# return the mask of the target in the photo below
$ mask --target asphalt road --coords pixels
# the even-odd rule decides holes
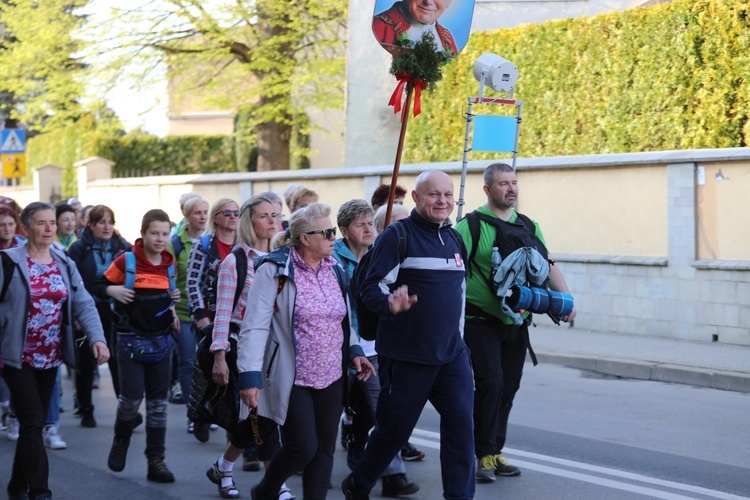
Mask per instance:
[[[477,485],[476,499],[573,499],[580,500],[662,498],[667,499],[750,498],[750,434],[747,423],[750,410],[750,395],[655,382],[605,378],[554,365],[527,366],[522,385],[513,411],[505,455],[523,470],[521,477],[499,478],[495,483]],[[55,499],[219,499],[216,487],[207,480],[204,473],[224,449],[224,431],[213,431],[209,443],[200,443],[186,431],[185,406],[170,405],[166,461],[178,480],[173,484],[157,484],[146,481],[145,432],[139,428],[132,441],[127,467],[121,474],[107,470],[106,460],[112,437],[115,401],[106,369],[102,369],[102,388],[95,392],[97,429],[81,428],[72,413],[72,389],[70,380],[64,377],[64,405],[67,411],[61,415],[61,432],[69,447],[65,450],[50,451],[50,483]],[[408,476],[422,487],[421,491],[410,498],[429,500],[442,498],[439,463],[439,417],[428,405],[411,440],[428,454],[423,462],[407,464]],[[15,444],[0,437],[0,481],[7,483]],[[329,499],[343,498],[337,486],[347,473],[344,452],[338,448]],[[259,480],[262,473],[237,471],[235,478],[244,498],[249,498],[249,488]],[[301,493],[301,477],[295,476],[288,481],[293,492]],[[371,496],[379,498],[379,486]]]

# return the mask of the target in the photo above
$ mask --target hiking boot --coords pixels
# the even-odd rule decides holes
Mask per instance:
[[[247,453],[243,454],[243,460],[242,471],[250,471],[252,472],[260,470],[260,462],[256,453],[252,452]]]
[[[127,452],[129,447],[129,439],[119,439],[115,436],[108,458],[108,465],[109,469],[116,472],[120,472],[124,470],[126,463]]]
[[[476,481],[480,483],[487,483],[495,481],[495,467],[496,469],[495,455],[487,455],[478,459],[475,476]]]
[[[210,436],[209,433],[210,426],[208,423],[200,422],[195,422],[193,428],[193,434],[197,440],[204,443],[209,441]]]
[[[68,446],[62,439],[58,431],[57,425],[50,424],[46,426],[43,431],[43,440],[46,447],[50,449],[57,450],[64,449]]]
[[[353,474],[350,474],[342,481],[341,486],[342,491],[346,500],[369,500],[369,493],[364,492],[355,486],[353,479]]]
[[[162,483],[171,483],[175,481],[173,474],[169,470],[166,465],[163,457],[153,457],[148,460],[148,468],[147,479],[151,481]]]
[[[495,463],[495,469],[494,474],[500,476],[517,476],[521,474],[521,472],[519,468],[509,464],[504,458],[501,453],[494,455]]]
[[[425,453],[419,450],[413,445],[408,442],[402,447],[401,454],[403,461],[419,461],[425,458]]]
[[[97,427],[97,423],[93,415],[94,410],[94,406],[90,405],[82,409],[81,414],[81,420],[80,424],[82,427],[93,428]]]
[[[420,490],[419,486],[414,483],[409,482],[405,474],[402,473],[398,474],[388,475],[382,477],[382,497],[395,498],[401,496],[414,494]]]

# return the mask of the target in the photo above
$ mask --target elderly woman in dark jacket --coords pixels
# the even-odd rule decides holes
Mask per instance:
[[[10,389],[20,427],[11,478],[7,488],[9,498],[49,499],[51,495],[48,485],[49,466],[42,433],[58,367],[63,363],[75,366],[76,356],[72,322],[78,322],[88,338],[93,355],[99,364],[106,362],[109,352],[93,300],[84,287],[75,265],[62,250],[53,246],[56,229],[56,216],[54,206],[34,201],[21,212],[21,221],[28,235],[28,240],[25,245],[1,252],[0,284],[5,291],[0,302],[0,357],[4,361],[3,374]]]
[[[130,250],[131,244],[121,237],[114,228],[115,220],[114,211],[105,205],[97,205],[90,210],[87,224],[78,240],[73,243],[68,250],[68,256],[75,262],[82,277],[85,288],[93,296],[94,284],[120,253]],[[86,427],[96,427],[97,423],[94,417],[94,406],[92,402],[92,391],[96,365],[88,343],[82,331],[76,331],[76,337],[79,341],[79,360],[76,372],[76,391],[81,417],[81,426]],[[94,296],[95,304],[108,344],[112,346],[115,338],[111,306],[111,299],[101,299]],[[108,362],[115,393],[118,397],[120,393],[116,356],[111,356]]]

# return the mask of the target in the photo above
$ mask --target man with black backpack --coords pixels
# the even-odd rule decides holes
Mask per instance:
[[[521,470],[506,461],[501,453],[505,441],[508,419],[514,397],[519,387],[529,341],[528,326],[531,320],[528,312],[522,325],[515,325],[513,320],[501,311],[501,303],[491,284],[493,269],[503,259],[520,248],[531,247],[540,253],[544,258],[549,259],[542,232],[537,224],[515,210],[518,194],[518,183],[514,169],[505,163],[493,163],[485,169],[483,179],[487,203],[461,220],[456,227],[465,242],[469,255],[467,268],[466,317],[464,338],[470,349],[475,383],[474,406],[474,428],[475,450],[478,462],[476,473],[476,482],[493,482],[496,476],[518,476]],[[557,291],[568,292],[568,288],[561,272],[550,259],[549,287]],[[562,317],[562,321],[573,321],[577,312],[574,308],[570,316]]]
[[[445,499],[469,500],[474,497],[474,455],[472,435],[473,383],[468,349],[462,338],[466,275],[466,249],[459,235],[451,226],[449,217],[454,207],[453,182],[445,172],[427,171],[418,176],[412,196],[415,206],[410,216],[387,227],[360,262],[365,275],[356,291],[352,282],[352,291],[377,318],[375,336],[381,388],[377,404],[375,428],[371,433],[360,463],[341,485],[346,500],[366,500],[382,473],[409,438],[427,401],[431,402],[441,417],[441,436],[441,468]],[[364,318],[357,310],[360,333],[363,337]]]

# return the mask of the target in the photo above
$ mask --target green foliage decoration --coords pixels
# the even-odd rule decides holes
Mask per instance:
[[[519,143],[519,156],[528,157],[747,146],[750,142],[750,3],[736,0],[676,0],[672,2],[595,16],[553,21],[473,34],[463,52],[444,70],[444,77],[423,109],[424,119],[414,121],[407,136],[404,158],[407,162],[461,161],[467,98],[478,94],[478,84],[473,78],[472,65],[482,53],[493,52],[515,63],[520,71],[514,97],[524,101]],[[516,113],[508,106],[474,105],[474,114]],[[471,159],[493,158],[495,154],[472,152]]]
[[[425,32],[419,41],[415,42],[409,40],[407,35],[402,35],[396,40],[396,44],[403,48],[393,55],[390,73],[396,77],[400,74],[410,75],[416,80],[422,80],[425,84],[428,91],[434,90],[435,86],[442,78],[442,68],[450,59],[451,51],[437,51],[434,37],[431,32]]]

